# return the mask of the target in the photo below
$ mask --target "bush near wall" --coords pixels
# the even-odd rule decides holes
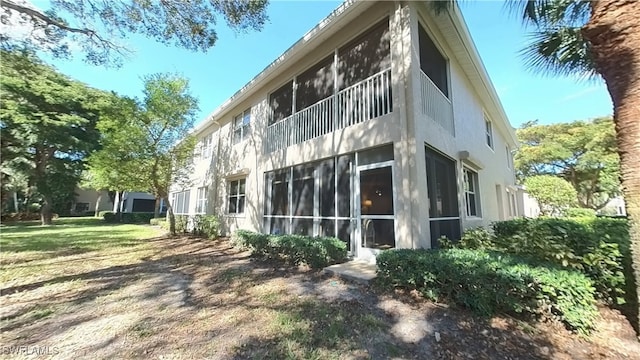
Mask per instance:
[[[597,313],[595,305],[594,290],[591,280],[578,271],[566,270],[543,264],[533,264],[514,256],[481,250],[457,249],[425,250],[396,249],[382,252],[377,258],[378,274],[378,282],[387,287],[398,287],[417,290],[424,296],[435,301],[447,300],[471,309],[479,314],[490,315],[502,312],[514,315],[533,316],[544,319],[559,319],[570,329],[586,334],[593,326]]]
[[[209,215],[195,215],[191,217],[192,227],[191,233],[196,236],[205,237],[211,239],[219,237],[220,229],[220,222],[217,216]]]
[[[546,218],[529,219],[525,218],[493,223],[494,236],[490,236],[488,241],[485,235],[483,246],[461,246],[469,248],[487,248],[530,257],[554,263],[563,267],[579,270],[593,280],[599,298],[611,304],[622,304],[626,301],[636,303],[634,280],[631,265],[630,241],[628,230],[628,222],[624,219],[583,217],[574,219]]]
[[[596,211],[592,209],[584,208],[568,208],[563,211],[563,214],[565,217],[574,218],[588,217],[592,218],[596,217]]]
[[[211,239],[219,237],[220,227],[220,222],[217,216],[211,215],[195,215],[191,216],[187,215],[175,215],[176,234],[189,234],[200,237],[205,237]],[[155,218],[149,220],[149,224],[159,226],[168,231],[169,229],[169,222],[164,218]]]
[[[305,264],[315,269],[323,268],[329,265],[342,262],[346,259],[347,253],[346,244],[342,241],[336,238],[326,237],[313,237],[297,235],[269,235],[243,230],[238,230],[232,236],[231,241],[234,246],[244,249],[250,250],[252,254],[258,257],[269,258],[280,260],[292,265]]]
[[[153,226],[159,226],[164,229],[168,229],[168,224],[166,218],[153,218],[149,220],[149,224]]]

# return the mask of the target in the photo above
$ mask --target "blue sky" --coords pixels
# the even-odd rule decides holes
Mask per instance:
[[[115,91],[124,95],[141,97],[143,75],[160,72],[170,72],[177,73],[189,79],[192,93],[200,99],[199,121],[221,104],[256,75],[335,8],[341,2],[333,1],[272,1],[268,9],[269,21],[261,32],[236,34],[222,25],[218,27],[219,35],[218,43],[206,54],[171,48],[137,36],[128,39],[127,43],[136,53],[118,69],[106,69],[85,64],[78,57],[70,61],[46,59],[64,73],[97,88]],[[604,84],[600,81],[579,81],[574,78],[545,76],[533,73],[525,67],[523,59],[518,53],[526,42],[526,33],[519,20],[503,9],[502,1],[468,1],[462,3],[461,7],[471,34],[504,107],[512,125],[516,128],[525,121],[538,119],[543,123],[565,122],[612,114],[612,105]]]

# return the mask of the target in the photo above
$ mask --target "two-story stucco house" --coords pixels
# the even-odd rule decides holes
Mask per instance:
[[[216,214],[222,217],[227,234],[239,228],[270,233],[292,233],[316,236],[335,236],[345,241],[354,257],[372,260],[380,250],[392,248],[435,248],[440,237],[458,238],[464,229],[515,216],[515,181],[511,153],[517,145],[515,136],[458,9],[436,15],[425,2],[396,2],[348,1],[343,4],[204,120],[194,131],[200,142],[190,188],[174,187],[170,198],[177,214]]]

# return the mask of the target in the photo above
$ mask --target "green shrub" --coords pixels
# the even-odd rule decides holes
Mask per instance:
[[[269,242],[269,236],[265,234],[259,233],[254,232],[246,230],[236,230],[232,235],[230,241],[233,246],[245,250],[249,250],[255,255],[259,257],[266,256],[268,252]]]
[[[418,250],[401,249],[382,252],[377,258],[378,280],[383,286],[416,289],[427,298],[437,301],[447,300],[469,308],[480,314],[487,315],[503,312],[515,315],[533,315],[543,318],[554,318],[563,322],[567,327],[582,333],[588,332],[592,327],[597,314],[592,283],[586,276],[576,271],[559,269],[551,265],[533,265],[520,258],[500,253],[481,250],[455,249],[441,250]]]
[[[118,219],[115,213],[106,211],[102,212],[100,212],[100,216],[103,217],[104,221],[108,223],[114,223],[118,222]]]
[[[40,213],[36,212],[20,212],[18,213],[8,213],[2,214],[1,218],[1,222],[10,222],[25,221],[29,221],[40,220]],[[57,218],[58,214],[53,213],[53,218]]]
[[[254,256],[280,260],[292,265],[305,264],[315,269],[322,268],[332,264],[341,262],[345,260],[347,255],[346,244],[339,239],[327,237],[312,237],[297,235],[269,235],[243,230],[238,230],[231,236],[231,243],[236,247],[250,250]]]
[[[166,219],[167,218],[153,218],[149,220],[149,224],[153,226],[159,226],[164,229],[168,229],[168,223]]]
[[[175,215],[175,229],[176,233],[181,233],[183,234],[188,232],[189,216],[187,215]]]
[[[209,238],[211,239],[216,238],[219,236],[220,223],[218,218],[213,215],[196,215],[191,218],[192,224],[192,229],[191,231],[193,235],[198,236]]]
[[[629,285],[633,280],[629,247],[629,238],[626,220],[614,219],[584,218],[572,219],[545,218],[531,219],[523,218],[493,223],[495,236],[486,248],[529,257],[554,263],[564,267],[581,271],[593,280],[599,298],[609,303],[620,304],[625,302],[624,295],[628,301],[634,301]]]
[[[563,210],[563,214],[565,217],[574,218],[578,218],[583,217],[592,218],[596,217],[596,213],[595,210],[586,208],[568,208]]]
[[[463,234],[461,238],[455,246],[458,247],[468,249],[483,249],[492,248],[493,236],[486,228],[482,227],[478,227],[478,228],[466,230]]]
[[[155,216],[153,212],[120,213],[121,220],[119,221],[117,214],[113,212],[109,212],[105,211],[100,213],[104,220],[109,223],[115,223],[119,222],[129,224],[148,224]]]

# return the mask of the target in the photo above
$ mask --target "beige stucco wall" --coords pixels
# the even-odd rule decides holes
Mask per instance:
[[[459,204],[464,228],[482,225],[506,217],[508,213],[506,189],[514,185],[513,172],[508,166],[506,147],[509,142],[509,134],[501,132],[498,126],[494,127],[494,151],[485,144],[484,117],[485,107],[458,60],[455,50],[450,47],[436,24],[422,5],[383,2],[359,6],[360,11],[347,14],[331,30],[308,43],[309,52],[303,55],[294,54],[283,71],[228,106],[205,125],[199,127],[196,136],[201,139],[213,133],[213,155],[209,158],[196,160],[190,182],[186,186],[191,188],[190,213],[195,213],[197,187],[209,186],[208,213],[221,215],[227,234],[239,228],[262,231],[264,204],[264,173],[276,169],[317,160],[345,153],[351,153],[390,143],[394,143],[394,185],[396,189],[396,247],[429,247],[428,202],[425,160],[425,145],[429,145],[457,161]],[[269,94],[352,39],[385,16],[390,16],[393,98],[394,112],[269,154],[263,154],[263,138],[266,128]],[[419,21],[424,24],[434,40],[449,60],[449,80],[451,97],[453,104],[456,134],[452,135],[421,113],[417,32]],[[461,151],[468,151],[474,160],[470,165],[478,172],[482,218],[467,219],[464,215]],[[245,214],[235,216],[226,214],[228,181],[246,176],[246,203]],[[238,144],[232,144],[232,118],[251,107],[251,136]],[[502,205],[498,203],[499,194],[505,200]],[[174,191],[185,186],[173,186]]]
[[[453,107],[455,137],[421,112],[420,105],[421,91],[419,85],[419,58],[416,52],[412,53],[412,69],[413,113],[416,137],[417,189],[426,189],[426,165],[423,160],[425,156],[425,145],[435,149],[456,161],[458,182],[458,201],[463,229],[489,225],[493,221],[509,218],[507,189],[515,189],[515,177],[508,158],[507,147],[509,135],[499,131],[498,122],[503,120],[490,118],[494,124],[493,129],[493,149],[487,145],[485,134],[485,114],[487,110],[462,68],[456,52],[447,42],[443,34],[436,25],[431,12],[422,4],[412,4],[412,43],[414,48],[418,47],[417,32],[418,24],[424,27],[430,36],[448,60],[450,97]],[[478,173],[481,217],[466,217],[463,180],[462,173],[464,165]],[[419,204],[429,204],[426,191],[413,191],[418,198],[418,205],[414,212],[420,220],[415,237],[420,238],[424,247],[429,247],[428,207]],[[460,159],[460,151],[466,151],[471,155],[469,160]]]

